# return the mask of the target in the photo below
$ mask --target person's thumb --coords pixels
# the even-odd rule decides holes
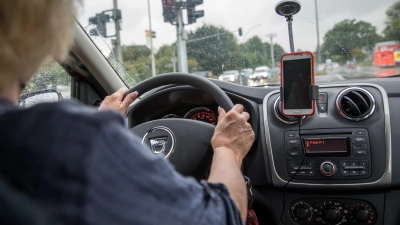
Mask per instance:
[[[138,94],[138,93],[136,90],[135,92],[128,94],[123,101],[121,105],[123,106],[121,107],[127,107],[125,108],[129,107],[130,104],[137,98]]]
[[[222,107],[218,107],[218,111],[219,117],[218,115],[219,119],[224,117],[226,113],[226,112]]]

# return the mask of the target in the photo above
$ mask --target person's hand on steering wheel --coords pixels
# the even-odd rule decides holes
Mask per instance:
[[[247,121],[251,116],[246,112],[244,112],[244,108],[241,104],[237,104],[227,113],[220,107],[218,110],[219,115],[218,120],[218,125],[216,126],[214,134],[211,142],[214,152],[219,150],[228,149],[231,151],[233,151],[240,161],[245,157],[254,141],[254,133],[251,126]]]
[[[129,105],[137,98],[138,94],[136,91],[129,94],[124,98],[123,98],[128,89],[124,87],[122,88],[121,88],[116,92],[109,96],[105,97],[105,98],[98,109],[101,110],[110,109],[118,111],[126,115],[128,112]]]

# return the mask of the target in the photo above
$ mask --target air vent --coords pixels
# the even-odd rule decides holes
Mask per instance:
[[[352,87],[354,88],[348,88],[342,91],[338,96],[336,100],[336,105],[339,112],[343,117],[349,120],[356,121],[361,121],[366,119],[370,117],[374,113],[375,107],[375,101],[371,93],[364,89],[360,88]]]
[[[275,101],[274,106],[274,111],[275,115],[282,123],[289,124],[297,124],[298,122],[296,117],[292,116],[284,116],[281,112],[281,101],[279,96]],[[303,120],[305,117],[304,115]]]

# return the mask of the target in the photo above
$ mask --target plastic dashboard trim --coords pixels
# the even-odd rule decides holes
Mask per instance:
[[[363,83],[355,83],[350,85],[348,84],[320,85],[320,88],[343,87],[366,86],[372,87],[378,89],[381,93],[383,101],[383,107],[385,118],[385,140],[387,148],[386,151],[386,166],[385,171],[382,177],[374,182],[364,183],[340,184],[314,184],[298,182],[290,182],[286,187],[297,188],[309,188],[313,187],[320,188],[332,188],[332,186],[339,189],[355,189],[378,188],[390,188],[391,186],[392,155],[391,138],[390,116],[388,99],[386,91],[380,86],[375,84]],[[275,187],[282,187],[288,182],[280,177],[275,169],[274,158],[272,150],[272,146],[270,136],[269,126],[268,119],[268,99],[273,95],[280,92],[278,91],[273,91],[268,94],[264,97],[263,104],[263,113],[265,129],[265,138],[267,146],[267,149],[263,149],[264,153],[265,161],[269,160],[269,165],[271,173],[273,185]],[[268,154],[268,159],[265,158]]]

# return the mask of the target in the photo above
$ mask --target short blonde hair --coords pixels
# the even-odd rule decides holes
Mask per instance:
[[[0,87],[10,79],[12,75],[27,75],[26,73],[33,71],[37,68],[46,56],[51,55],[57,60],[63,60],[65,59],[72,44],[74,35],[73,31],[75,20],[74,16],[76,7],[74,0],[0,0]]]

